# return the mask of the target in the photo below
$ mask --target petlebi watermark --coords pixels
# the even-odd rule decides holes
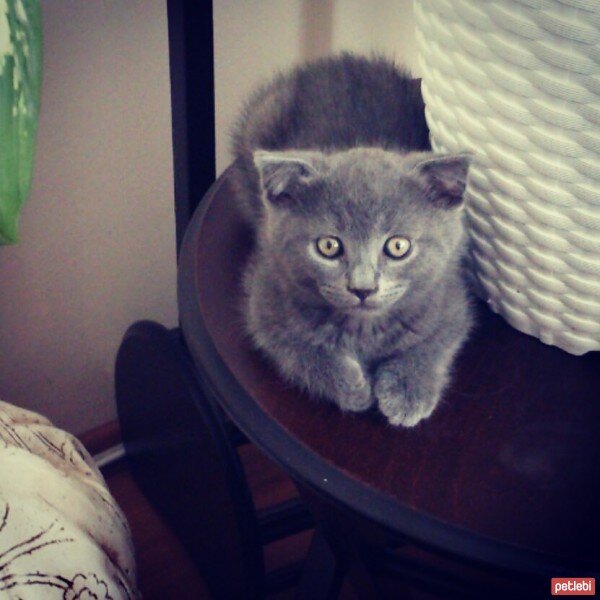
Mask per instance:
[[[562,595],[567,596],[573,596],[577,595],[586,596],[595,596],[595,578],[591,577],[574,577],[568,578],[563,577],[559,578],[551,578],[551,594],[554,596],[558,596]]]

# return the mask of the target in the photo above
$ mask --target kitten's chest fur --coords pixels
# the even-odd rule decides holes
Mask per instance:
[[[388,355],[411,346],[416,340],[416,336],[397,314],[389,314],[382,317],[367,318],[355,317],[341,317],[333,320],[340,322],[333,327],[338,329],[337,345],[341,348],[347,349],[358,356],[366,364],[380,360]]]

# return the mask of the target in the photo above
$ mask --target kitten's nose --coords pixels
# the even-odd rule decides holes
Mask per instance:
[[[363,301],[369,296],[377,292],[379,287],[371,288],[354,288],[348,287],[349,291],[354,294],[362,301]]]

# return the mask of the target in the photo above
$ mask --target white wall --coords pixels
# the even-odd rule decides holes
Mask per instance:
[[[380,52],[395,59],[397,63],[405,65],[418,77],[418,71],[412,0],[379,0],[371,2],[364,0],[214,0],[217,172],[222,172],[232,160],[229,151],[229,133],[244,99],[258,83],[267,79],[276,71],[309,59],[344,50],[349,50],[361,53]]]
[[[115,418],[112,365],[124,330],[136,319],[151,318],[171,327],[176,324],[176,281],[167,32],[165,0],[42,0],[44,27],[44,84],[33,192],[23,210],[20,245],[0,248],[0,399],[42,412],[76,434]],[[416,70],[411,0],[214,0],[217,145],[217,165],[220,173],[229,163],[228,132],[244,98],[259,81],[294,63],[344,49],[385,52]]]
[[[118,344],[127,326],[140,318],[153,318],[169,326],[176,324],[175,251],[166,9],[165,0],[132,0],[113,2],[102,0],[42,0],[44,39],[44,79],[36,165],[32,192],[22,215],[20,244],[0,248],[0,399],[40,411],[76,433],[115,418],[113,395],[113,367]]]

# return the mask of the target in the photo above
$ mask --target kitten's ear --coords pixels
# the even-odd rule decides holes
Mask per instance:
[[[461,206],[463,202],[463,196],[465,191],[468,172],[473,156],[469,153],[460,153],[462,154],[432,155],[418,162],[412,167],[412,172],[416,173],[425,188],[427,198],[433,203],[443,208],[452,208]]]
[[[300,185],[309,183],[319,175],[308,157],[286,152],[272,152],[259,150],[254,152],[253,157],[254,163],[260,175],[261,185],[265,193],[266,200],[274,204],[283,204],[294,198],[294,191]]]

